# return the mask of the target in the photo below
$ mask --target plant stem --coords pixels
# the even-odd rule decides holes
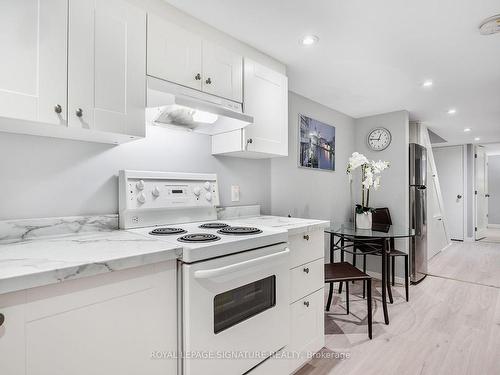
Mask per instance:
[[[368,187],[367,192],[366,206],[369,207],[369,198],[370,190]]]
[[[364,184],[363,186],[364,176],[364,166],[362,166],[361,169],[361,184],[362,202],[362,208],[364,207],[365,203]]]

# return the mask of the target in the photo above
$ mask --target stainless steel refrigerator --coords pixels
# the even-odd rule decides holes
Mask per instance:
[[[427,201],[427,152],[425,147],[411,142],[409,152],[409,156],[410,163],[409,168],[410,172],[409,189],[409,198],[410,228],[415,229],[415,235],[410,241],[410,267],[411,273],[410,278],[412,283],[419,283],[427,274]]]

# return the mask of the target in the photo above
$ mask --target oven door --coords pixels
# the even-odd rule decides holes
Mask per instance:
[[[182,266],[183,292],[183,369],[185,375],[213,374],[228,375],[241,375],[267,358],[261,353],[273,353],[285,346],[289,340],[289,251],[284,243],[211,260]]]

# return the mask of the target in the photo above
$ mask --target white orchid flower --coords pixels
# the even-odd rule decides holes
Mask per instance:
[[[390,166],[388,162],[379,160],[380,161],[376,162],[372,160],[371,163],[371,165],[375,174],[379,174]]]

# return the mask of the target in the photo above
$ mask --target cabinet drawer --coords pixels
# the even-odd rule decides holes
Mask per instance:
[[[291,251],[291,268],[294,268],[320,258],[324,258],[324,234],[322,230],[314,231],[291,236],[289,238],[289,247]]]
[[[317,291],[290,305],[291,311],[291,333],[290,344],[288,348],[291,354],[290,358],[294,358],[290,362],[290,371],[292,372],[302,365],[315,353],[321,349],[324,345],[324,287]]]
[[[291,281],[291,302],[296,301],[321,288],[324,284],[324,258],[319,259],[295,268],[290,271]]]

